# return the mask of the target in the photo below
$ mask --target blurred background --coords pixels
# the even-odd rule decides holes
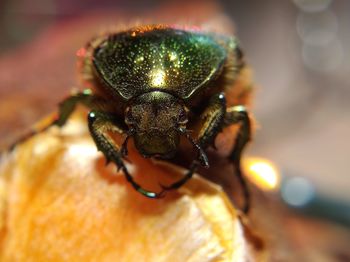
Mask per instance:
[[[348,49],[350,45],[350,2],[346,0],[293,0],[288,1],[270,0],[226,1],[222,0],[208,5],[234,20],[236,32],[241,42],[248,61],[254,70],[254,77],[258,86],[255,94],[254,113],[259,124],[254,143],[249,148],[246,155],[269,160],[275,165],[275,172],[282,177],[282,197],[287,204],[296,207],[304,206],[316,196],[323,209],[335,207],[342,221],[349,221],[350,185],[349,169],[350,153],[350,101],[350,53]],[[142,1],[120,0],[81,1],[59,0],[1,0],[0,5],[0,116],[4,119],[0,125],[1,147],[5,147],[34,122],[51,111],[55,110],[55,106],[75,84],[75,51],[93,36],[93,32],[100,30],[103,24],[110,24],[134,17],[152,16],[153,12],[161,13],[164,18],[173,11],[169,7],[162,13],[162,8],[166,3],[178,11],[191,14],[201,12],[210,16],[210,11],[201,10],[204,1],[193,1],[192,10],[187,11],[185,1],[160,1],[152,0]],[[46,85],[41,89],[35,89],[39,79]],[[28,64],[35,70],[28,72]],[[35,102],[29,104],[28,97]]]
[[[234,22],[234,29],[242,45],[248,62],[252,67],[257,85],[253,110],[259,125],[254,141],[246,151],[243,164],[248,177],[261,191],[251,187],[253,194],[253,206],[250,218],[253,228],[262,230],[264,238],[272,248],[272,261],[350,261],[350,252],[348,246],[350,239],[350,181],[348,165],[350,161],[350,118],[348,114],[350,110],[350,53],[348,49],[350,45],[350,1],[346,0],[255,0],[181,1],[147,0],[143,1],[123,0],[76,1],[66,0],[0,0],[0,150],[4,149],[26,132],[33,123],[55,111],[59,102],[77,85],[76,62],[76,51],[100,31],[113,25],[131,21],[140,18],[148,23],[161,22],[172,23],[178,19],[187,21],[191,24],[209,24],[216,20],[225,25]],[[300,216],[300,213],[313,216]]]

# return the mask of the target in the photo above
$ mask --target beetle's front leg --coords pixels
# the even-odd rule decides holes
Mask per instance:
[[[217,134],[221,131],[225,116],[226,112],[226,100],[224,94],[220,92],[220,94],[215,95],[211,98],[208,106],[201,115],[200,119],[202,120],[202,126],[198,136],[198,145],[202,152],[210,145],[214,146],[214,141]],[[171,190],[176,189],[180,187],[188,181],[193,175],[199,165],[198,161],[193,161],[188,171],[183,178],[172,184],[168,186],[161,185],[163,189],[167,190]],[[198,156],[201,164],[207,164],[204,166],[209,166],[207,158],[204,152],[203,155]]]
[[[205,110],[200,117],[202,121],[202,126],[198,136],[198,141],[201,147],[204,149],[211,145],[215,148],[214,142],[217,135],[222,129],[223,124],[226,111],[226,101],[225,96],[222,92],[212,97],[207,108]]]
[[[101,98],[92,94],[91,90],[87,89],[82,92],[77,93],[68,97],[59,104],[59,111],[56,117],[52,121],[51,123],[43,127],[39,128],[34,128],[27,133],[10,146],[10,151],[13,150],[16,145],[23,142],[38,133],[44,132],[45,131],[52,126],[56,125],[62,127],[67,121],[70,116],[73,112],[76,107],[79,103],[91,109],[100,109],[105,107],[106,102]]]
[[[121,134],[127,133],[124,123],[120,121],[113,115],[109,113],[94,110],[89,113],[88,118],[88,122],[89,130],[94,141],[99,151],[103,153],[106,159],[107,163],[111,161],[117,165],[118,170],[122,170],[127,180],[134,188],[137,191],[143,195],[150,198],[159,198],[163,196],[163,191],[159,193],[152,192],[142,188],[140,185],[135,182],[133,178],[130,174],[125,165],[122,159],[123,155],[120,149],[113,141],[107,132],[117,132]]]
[[[230,153],[229,158],[232,162],[234,166],[237,176],[242,186],[245,202],[243,210],[246,214],[249,210],[250,206],[250,196],[249,191],[241,170],[241,158],[242,152],[246,145],[251,139],[251,124],[249,116],[247,111],[245,107],[240,105],[228,108],[224,121],[224,124],[227,126],[234,124],[241,124],[239,131],[236,138],[234,147]]]

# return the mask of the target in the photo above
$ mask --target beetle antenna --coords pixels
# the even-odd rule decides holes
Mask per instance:
[[[134,135],[135,131],[132,127],[127,133],[127,135],[123,143],[122,144],[120,152],[123,158],[127,156],[128,154],[127,144],[130,137],[132,137]]]
[[[179,127],[181,128],[177,129],[184,135],[185,135],[188,140],[190,141],[194,148],[196,148],[198,152],[198,157],[197,157],[201,165],[206,168],[209,168],[209,165],[208,158],[201,146],[191,137],[187,129]]]

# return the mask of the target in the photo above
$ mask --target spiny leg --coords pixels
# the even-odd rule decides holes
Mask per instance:
[[[123,124],[116,119],[113,115],[105,112],[97,111],[90,111],[88,118],[88,124],[91,135],[99,151],[103,153],[107,161],[107,162],[112,161],[118,166],[118,170],[122,170],[127,180],[134,188],[137,191],[143,195],[150,198],[159,198],[163,196],[163,190],[159,193],[152,192],[142,188],[140,185],[135,182],[133,178],[130,174],[125,165],[122,159],[123,156],[120,150],[108,134],[109,131],[113,132],[117,132],[122,134],[127,132],[127,130],[123,128]]]
[[[198,158],[203,166],[208,167],[209,166],[206,154],[205,155],[204,150],[210,145],[214,146],[214,140],[217,135],[221,130],[225,115],[226,111],[226,100],[224,94],[220,93],[221,94],[214,95],[211,99],[208,106],[202,114],[200,118],[201,118],[203,122],[202,127],[199,133],[198,140],[198,144],[191,140],[192,138],[186,133],[193,145],[195,143],[197,148],[199,148],[199,152],[204,152],[198,156]],[[199,165],[198,161],[194,160],[191,165],[190,168],[183,178],[168,186],[160,186],[165,190],[171,190],[176,189],[180,187],[188,181],[193,175]]]
[[[103,107],[106,103],[103,99],[92,94],[91,90],[87,89],[82,92],[77,93],[68,97],[59,104],[59,111],[56,117],[52,121],[51,123],[43,127],[39,128],[34,128],[11,145],[9,150],[12,151],[16,145],[21,143],[30,138],[36,134],[46,131],[49,128],[55,125],[61,127],[65,124],[72,113],[76,107],[77,104],[80,103],[91,109],[95,109]]]
[[[201,147],[205,149],[210,146],[215,147],[214,143],[217,135],[222,129],[223,124],[226,112],[226,101],[224,93],[219,94],[215,95],[211,98],[208,106],[202,114],[200,118],[202,119],[203,123],[200,131],[198,136],[198,140]]]
[[[245,180],[242,173],[241,166],[241,158],[242,152],[246,145],[251,139],[251,128],[250,119],[246,109],[244,106],[238,105],[240,106],[235,106],[228,108],[225,118],[225,124],[226,126],[239,123],[241,124],[240,128],[235,141],[235,145],[232,151],[229,156],[229,158],[232,162],[234,166],[236,172],[235,172],[237,176],[242,187],[245,202],[242,210],[246,213],[249,211],[250,205],[250,194]]]

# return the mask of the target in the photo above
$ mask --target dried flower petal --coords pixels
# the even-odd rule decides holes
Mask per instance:
[[[113,164],[105,167],[103,156],[98,152],[86,129],[86,124],[80,115],[76,114],[68,124],[61,130],[55,127],[30,139],[17,147],[14,152],[3,157],[0,167],[0,211],[1,243],[0,261],[172,261],[247,261],[250,256],[242,227],[235,210],[227,199],[221,188],[197,176],[180,189],[170,193],[165,198],[158,200],[147,199],[133,190],[121,173],[117,173]],[[172,166],[156,163],[141,157],[131,147],[130,154],[131,162],[128,167],[139,183],[150,189],[160,180],[165,183],[170,183],[178,178],[184,170]]]

